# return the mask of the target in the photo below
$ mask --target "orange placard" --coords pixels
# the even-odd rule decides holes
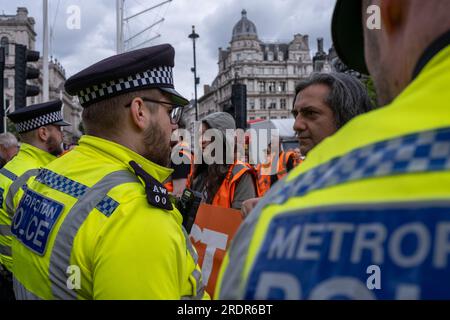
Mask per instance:
[[[191,231],[190,236],[191,240],[195,247],[199,256],[199,266],[201,267],[203,280],[207,282],[206,291],[213,297],[214,291],[219,271],[227,249],[228,249],[231,240],[234,236],[243,220],[239,210],[224,208],[205,204],[201,204],[197,213],[196,219]]]

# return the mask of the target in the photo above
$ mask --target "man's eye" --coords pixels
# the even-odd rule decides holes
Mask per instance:
[[[302,112],[303,116],[308,117],[310,117],[316,114],[317,113],[311,110],[306,110]]]

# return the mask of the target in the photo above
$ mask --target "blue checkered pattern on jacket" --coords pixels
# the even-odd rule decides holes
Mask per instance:
[[[103,213],[105,216],[109,217],[115,210],[119,205],[119,203],[113,199],[108,196],[107,196],[97,204],[96,209]]]
[[[53,189],[60,191],[73,197],[78,198],[85,194],[88,189],[88,187],[82,184],[70,179],[55,173],[44,168],[36,178],[36,182],[37,181],[46,185]]]
[[[428,131],[404,136],[397,138],[376,143],[353,151],[310,170],[302,174],[282,188],[276,194],[272,195],[272,202],[279,204],[285,202],[288,198],[303,196],[314,191],[350,182],[366,179],[410,173],[417,173],[450,170],[450,127],[437,130]]]
[[[89,191],[89,187],[63,176],[46,169],[43,169],[40,173],[35,180],[55,190],[57,190],[78,199],[82,196]],[[108,196],[106,196],[97,204],[96,208],[106,216],[109,217],[115,210],[118,206],[120,204]]]

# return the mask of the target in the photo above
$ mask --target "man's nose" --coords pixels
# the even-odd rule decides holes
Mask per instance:
[[[306,122],[305,122],[301,116],[302,115],[297,115],[297,117],[295,119],[294,125],[293,127],[294,131],[299,132],[305,131],[307,128]]]

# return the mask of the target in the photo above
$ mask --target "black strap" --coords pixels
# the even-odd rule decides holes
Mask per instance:
[[[145,185],[145,190],[147,198],[147,202],[151,205],[155,207],[167,210],[173,210],[173,207],[167,189],[158,181],[149,174],[138,164],[134,161],[128,162],[135,172],[136,176],[142,179]]]
[[[449,30],[439,37],[439,38],[432,42],[432,43],[425,51],[420,58],[414,70],[412,79],[414,80],[417,77],[421,71],[432,58],[440,51],[449,45],[450,45],[450,30]]]

